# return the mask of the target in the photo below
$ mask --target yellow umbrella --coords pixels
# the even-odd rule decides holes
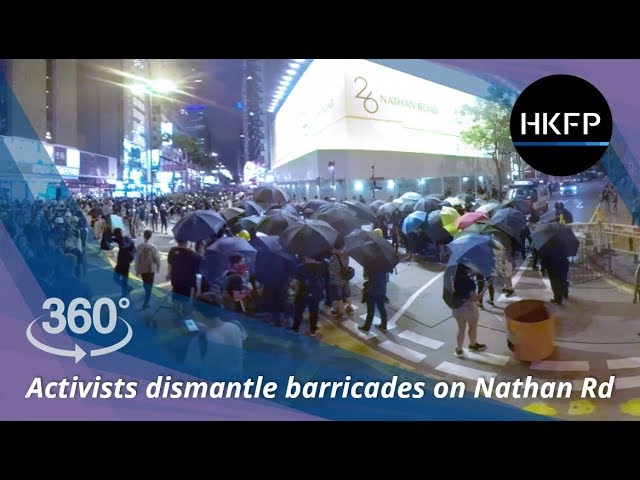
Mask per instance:
[[[453,236],[454,235],[458,232],[458,230],[454,223],[450,223],[450,224],[444,226],[443,228],[449,233]]]
[[[450,224],[454,223],[456,219],[460,217],[460,215],[456,209],[449,207],[443,206],[440,212],[440,216],[443,227],[445,227]]]

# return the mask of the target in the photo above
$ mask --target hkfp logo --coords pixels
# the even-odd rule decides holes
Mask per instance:
[[[555,176],[567,176],[574,175],[589,169],[603,156],[610,144],[613,126],[611,110],[605,98],[597,88],[585,80],[571,75],[551,75],[540,79],[528,86],[516,100],[511,114],[510,125],[511,136],[515,148],[525,162],[540,172]]]

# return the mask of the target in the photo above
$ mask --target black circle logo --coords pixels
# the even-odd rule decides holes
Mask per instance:
[[[612,135],[613,124],[611,110],[605,98],[595,86],[583,79],[570,75],[561,74],[544,77],[531,84],[520,94],[515,103],[510,117],[510,132],[515,149],[525,162],[538,171],[553,176],[568,176],[577,174],[589,169],[601,158],[608,148]]]

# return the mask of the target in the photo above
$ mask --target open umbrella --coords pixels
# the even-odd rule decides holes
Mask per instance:
[[[402,213],[409,213],[414,212],[415,208],[416,202],[409,201],[403,203],[399,206],[398,211]]]
[[[369,207],[363,203],[358,201],[345,201],[344,204],[354,211],[357,217],[364,223],[376,223],[376,218]]]
[[[371,210],[375,213],[381,205],[382,206],[385,202],[382,200],[374,200],[369,206]]]
[[[325,200],[315,199],[314,199],[306,202],[302,205],[303,210],[310,209],[314,211],[315,211],[322,206],[331,204],[332,203]]]
[[[443,227],[454,223],[460,216],[457,210],[451,207],[443,207],[439,212]]]
[[[280,237],[280,241],[284,248],[292,253],[312,258],[329,252],[333,247],[339,235],[337,231],[326,222],[319,220],[303,220],[291,226],[284,231]]]
[[[267,283],[282,284],[288,278],[294,275],[297,265],[297,258],[291,253],[286,251],[280,243],[278,236],[265,236],[252,239],[249,243],[256,249],[257,253],[255,263],[255,276],[257,280],[263,283]]]
[[[424,223],[422,228],[428,237],[435,243],[447,243],[452,240],[452,236],[443,226],[439,210],[437,210],[429,213],[427,217],[427,222]]]
[[[237,207],[230,207],[223,209],[219,212],[225,219],[228,222],[238,217],[240,217],[246,212],[242,209]]]
[[[324,221],[330,225],[342,235],[346,236],[354,230],[360,227],[361,223],[354,211],[348,208],[344,209],[340,208],[321,208],[311,216],[312,219]]]
[[[485,214],[478,212],[467,212],[455,220],[454,224],[458,229],[463,230],[481,220],[488,220],[488,218]]]
[[[289,200],[289,196],[286,192],[279,188],[275,186],[271,185],[262,186],[255,189],[252,194],[254,201],[267,204],[286,204]]]
[[[501,207],[500,203],[494,202],[488,202],[484,204],[477,207],[475,211],[487,215],[494,210],[495,210]]]
[[[419,193],[415,192],[406,192],[400,196],[400,199],[404,202],[408,201],[417,202],[423,198]]]
[[[323,213],[330,210],[342,210],[346,211],[351,212],[351,209],[346,205],[342,203],[333,203],[329,202],[328,204],[322,205],[315,210],[314,213]]]
[[[447,197],[443,194],[432,193],[425,196],[425,198],[434,198],[441,201],[445,199]]]
[[[280,210],[269,212],[269,214],[263,217],[257,226],[256,231],[269,235],[280,235],[288,228],[296,223],[300,220],[299,216],[296,216],[285,210],[280,209]]]
[[[264,212],[264,208],[254,201],[250,200],[244,200],[236,203],[234,206],[235,207],[243,209],[246,216],[262,215]]]
[[[529,214],[530,210],[530,206],[526,201],[520,200],[511,200],[503,203],[501,208],[511,208],[515,209],[519,211],[524,215]]]
[[[425,197],[417,202],[414,206],[414,211],[423,211],[428,213],[432,211],[436,210],[440,208],[440,200],[433,197]]]
[[[520,234],[527,224],[525,217],[521,212],[513,208],[504,208],[495,212],[495,213],[491,219],[485,222],[506,233],[519,242],[520,242]]]
[[[198,211],[188,213],[174,226],[172,230],[176,239],[182,239],[195,242],[195,241],[206,240],[218,234],[224,226],[226,222],[224,218],[218,213],[208,210],[196,210]]]
[[[576,256],[579,248],[579,241],[576,237],[571,227],[555,222],[536,224],[531,233],[532,245],[541,255],[554,254],[559,256],[572,257]]]
[[[378,208],[376,215],[378,217],[386,217],[390,216],[397,211],[401,204],[402,203],[387,202]]]
[[[447,246],[451,254],[449,258],[448,265],[462,264],[486,277],[490,276],[494,266],[494,252],[491,246],[491,239],[483,235],[472,233],[456,238],[451,242]]]
[[[417,231],[421,229],[427,220],[427,213],[422,211],[416,211],[407,216],[403,221],[402,228],[402,232],[406,235]]]
[[[245,217],[239,219],[238,223],[241,230],[247,230],[251,235],[255,233],[258,225],[262,221],[263,217],[255,215],[251,216]]]
[[[257,251],[248,241],[240,237],[224,237],[217,240],[205,250],[205,254],[201,263],[200,270],[203,276],[212,283],[222,276],[230,267],[229,258],[234,255],[242,255],[245,259],[249,271],[253,273],[255,270],[255,263]]]
[[[449,197],[444,200],[451,206],[464,206],[465,204],[465,202],[461,199],[457,197]]]
[[[357,262],[370,272],[391,272],[398,263],[398,259],[394,249],[391,244],[372,232],[361,230],[357,230],[345,237],[345,252]]]

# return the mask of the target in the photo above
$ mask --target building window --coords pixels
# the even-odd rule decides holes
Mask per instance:
[[[8,135],[9,124],[8,126],[9,118],[9,114],[8,110],[9,100],[8,96],[9,92],[7,85],[7,62],[0,58],[0,135]]]
[[[45,105],[46,115],[46,140],[53,141],[54,133],[54,125],[53,121],[54,115],[54,97],[53,93],[54,89],[54,59],[46,59],[46,101]]]

